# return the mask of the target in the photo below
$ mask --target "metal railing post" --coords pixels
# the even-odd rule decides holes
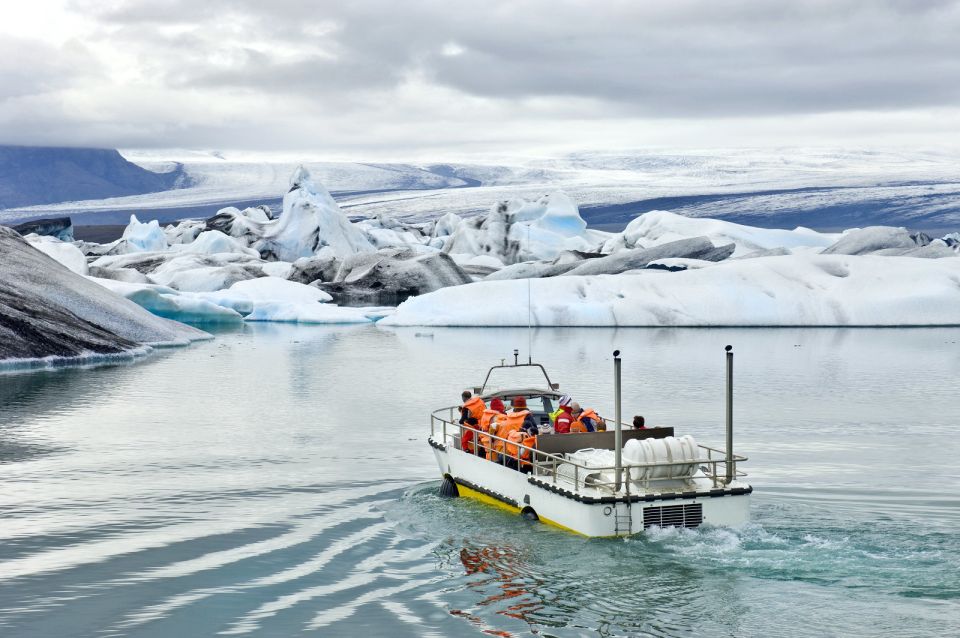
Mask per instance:
[[[727,374],[726,393],[726,483],[729,484],[734,480],[735,475],[733,445],[733,354],[731,344],[725,347],[726,353],[726,370]]]
[[[615,487],[614,491],[618,492],[621,486],[622,458],[622,429],[621,425],[622,419],[621,386],[621,366],[620,351],[616,350],[613,354],[614,358],[615,382],[615,418],[616,422],[615,429]]]

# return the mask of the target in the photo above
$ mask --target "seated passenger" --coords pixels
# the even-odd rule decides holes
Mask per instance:
[[[640,415],[633,416],[633,429],[638,430],[642,429],[646,429],[645,425],[645,421],[644,417]]]
[[[530,435],[537,435],[539,431],[536,420],[533,416],[527,409],[527,405],[525,397],[521,396],[516,396],[511,401],[512,408],[508,415],[523,413],[525,415],[519,428]]]
[[[563,395],[560,399],[559,403],[561,412],[557,416],[554,422],[554,429],[557,434],[561,434],[570,433],[574,418],[572,414],[572,398],[568,395]]]
[[[479,436],[479,445],[477,449],[477,454],[481,456],[485,456],[490,460],[496,460],[496,456],[489,434],[492,428],[495,432],[496,426],[496,419],[505,413],[505,407],[503,402],[499,397],[495,397],[490,402],[490,407],[486,409],[480,419],[479,428],[482,433]]]
[[[499,454],[505,454],[505,441],[499,439],[505,439],[509,440],[512,433],[517,433],[531,435],[536,435],[538,431],[534,418],[526,408],[526,397],[518,396],[512,399],[512,409],[504,415],[497,418],[495,432],[491,430],[492,434],[499,438],[494,440],[494,450]],[[512,456],[516,456],[515,448]]]
[[[598,431],[598,426],[603,420],[591,409],[583,410],[577,402],[572,403],[572,413],[575,420],[571,428],[571,432],[593,432]]]
[[[459,421],[460,425],[463,426],[461,430],[461,449],[471,454],[475,452],[474,440],[475,436],[474,432],[478,429],[480,420],[486,407],[481,397],[472,395],[469,391],[464,391],[462,394],[463,403],[460,408],[461,415]]]

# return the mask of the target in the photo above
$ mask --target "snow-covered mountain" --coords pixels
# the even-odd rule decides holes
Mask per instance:
[[[0,209],[23,206],[51,204],[74,200],[94,200],[160,192],[191,185],[189,180],[177,163],[164,163],[161,171],[153,172],[127,160],[117,150],[84,148],[54,148],[11,146],[0,146]]]

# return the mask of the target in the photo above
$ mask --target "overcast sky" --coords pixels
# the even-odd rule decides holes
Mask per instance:
[[[407,157],[661,146],[686,147],[807,145],[892,146],[960,146],[960,0],[798,0],[793,2],[726,0],[632,0],[626,1],[490,0],[462,3],[445,0],[364,1],[248,0],[27,0],[0,4],[0,143],[312,152],[334,156]]]

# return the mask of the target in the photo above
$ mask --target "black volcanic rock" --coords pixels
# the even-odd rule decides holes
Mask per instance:
[[[73,272],[27,243],[20,235],[8,228],[0,226],[0,361],[42,358],[52,356],[71,358],[128,353],[145,345],[184,345],[196,339],[208,338],[207,334],[194,328],[156,316],[132,302]]]
[[[317,281],[312,284],[332,295],[336,302],[345,305],[397,305],[411,296],[423,294],[445,287],[471,283],[472,279],[447,255],[442,253],[418,255],[409,249],[393,248],[348,257],[341,264],[333,282],[325,283]]]
[[[0,209],[90,199],[98,199],[158,192],[188,185],[189,179],[180,166],[168,173],[154,173],[128,161],[115,150],[109,149],[0,146]]]
[[[12,226],[13,229],[22,235],[34,234],[54,237],[63,241],[74,241],[73,227],[72,222],[70,217],[60,217],[58,218],[48,218],[35,220]]]

